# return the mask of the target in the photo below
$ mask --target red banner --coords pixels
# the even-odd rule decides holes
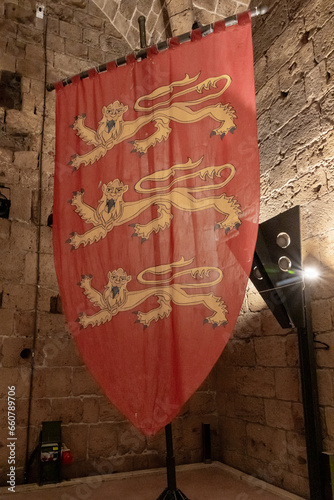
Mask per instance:
[[[131,422],[145,434],[153,434],[173,419],[182,406],[208,375],[231,335],[243,300],[256,242],[259,205],[259,169],[250,17],[239,18],[239,24],[225,29],[224,23],[216,23],[213,32],[204,37],[197,31],[193,32],[191,41],[180,44],[173,38],[167,50],[149,49],[147,58],[139,61],[130,56],[124,66],[109,64],[107,71],[99,74],[92,70],[88,78],[82,80],[78,77],[68,86],[58,85],[56,109],[57,122],[54,209],[54,256],[61,297],[66,317],[85,363],[108,397]]]

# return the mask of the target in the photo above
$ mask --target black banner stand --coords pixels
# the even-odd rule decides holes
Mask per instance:
[[[176,480],[175,461],[173,449],[172,434],[172,428],[170,423],[165,426],[166,446],[166,456],[167,478],[167,487],[157,499],[158,500],[189,500],[176,486]]]

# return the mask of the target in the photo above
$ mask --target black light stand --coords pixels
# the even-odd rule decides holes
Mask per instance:
[[[314,348],[314,338],[310,310],[310,302],[302,271],[300,220],[300,208],[296,206],[259,225],[259,230],[252,270],[250,278],[283,329],[296,327],[298,336],[300,367],[303,401],[310,495],[311,500],[324,500],[333,496],[327,497],[325,491],[329,486],[329,480],[325,470],[324,457],[322,453],[321,424],[318,399],[316,367]]]
[[[157,500],[189,500],[176,486],[176,480],[175,461],[173,449],[172,434],[172,428],[170,423],[165,426],[166,446],[166,456],[167,478],[167,487],[158,498]]]

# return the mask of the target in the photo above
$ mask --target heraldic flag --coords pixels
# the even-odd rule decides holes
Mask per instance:
[[[239,313],[252,263],[257,233],[259,205],[259,167],[250,14],[239,15],[239,24],[226,28],[224,22],[216,23],[212,32],[203,37],[199,29],[191,33],[191,40],[180,44],[178,39],[170,40],[168,49],[160,51],[155,47],[148,49],[147,57],[139,61],[130,55],[124,65],[108,64],[105,72],[89,71],[89,78],[74,77],[69,85],[56,84],[56,160],[54,206],[54,252],[57,277],[66,318],[84,361],[92,374],[114,405],[144,434],[154,434],[177,415],[183,405],[208,375],[229,339]]]

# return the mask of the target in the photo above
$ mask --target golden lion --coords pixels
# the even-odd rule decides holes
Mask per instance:
[[[231,84],[231,78],[227,75],[209,78],[191,87],[176,93],[167,100],[146,107],[141,105],[141,101],[151,101],[172,94],[175,87],[181,87],[195,82],[201,73],[191,79],[187,73],[183,80],[173,82],[169,85],[160,87],[149,94],[138,98],[134,105],[134,110],[146,113],[132,121],[122,119],[124,114],[128,110],[128,106],[121,103],[117,100],[102,109],[103,118],[100,122],[96,131],[85,125],[85,113],[77,116],[74,123],[71,127],[76,131],[78,136],[89,145],[95,146],[90,152],[82,155],[74,155],[69,163],[76,171],[82,165],[92,164],[97,161],[116,145],[132,137],[143,127],[153,121],[157,131],[142,140],[133,140],[133,151],[142,154],[147,152],[148,148],[168,139],[171,129],[169,125],[170,121],[175,121],[179,123],[194,123],[209,116],[221,124],[209,135],[218,135],[222,138],[229,132],[233,133],[236,128],[234,121],[236,114],[230,104],[217,103],[195,110],[191,108],[210,99],[219,98]],[[194,100],[174,102],[170,105],[171,101],[183,95],[193,92],[202,93],[211,87],[216,88],[218,82],[222,79],[226,80],[224,87],[219,91]]]
[[[201,293],[187,294],[186,289],[193,290],[197,288],[212,287],[219,283],[222,279],[223,275],[221,270],[215,267],[197,267],[177,272],[169,277],[158,280],[155,277],[172,273],[173,268],[184,267],[192,263],[194,259],[185,261],[183,257],[178,261],[170,264],[147,268],[137,275],[137,281],[141,284],[154,286],[141,290],[127,291],[127,285],[132,278],[121,268],[108,273],[108,283],[103,293],[91,287],[92,275],[84,275],[78,284],[83,290],[88,299],[101,310],[89,316],[84,312],[80,314],[76,321],[84,328],[98,326],[109,321],[120,312],[130,311],[144,302],[150,297],[157,297],[158,307],[147,312],[135,311],[137,318],[136,323],[142,324],[145,328],[149,326],[151,322],[168,317],[172,310],[171,303],[180,306],[190,306],[203,305],[212,311],[212,315],[204,319],[204,323],[210,323],[214,327],[227,325],[226,313],[228,312],[226,306],[221,298],[216,296],[211,292],[205,294]],[[168,284],[173,280],[188,274],[195,280],[199,280],[211,274],[216,273],[218,278],[202,283],[194,283]],[[144,278],[144,274],[152,274],[154,279],[150,280]]]
[[[191,213],[208,209],[213,209],[224,215],[224,219],[215,224],[215,229],[223,229],[226,233],[233,228],[239,228],[241,221],[239,217],[241,210],[240,206],[233,196],[228,197],[224,194],[199,198],[194,197],[191,193],[197,193],[207,190],[216,190],[225,186],[235,176],[235,167],[231,164],[214,167],[209,167],[175,178],[174,177],[178,170],[191,170],[197,167],[202,162],[203,157],[195,163],[189,158],[187,163],[175,165],[168,169],[159,171],[140,179],[135,186],[135,191],[140,194],[154,193],[150,196],[131,202],[123,201],[123,195],[128,190],[128,186],[123,184],[118,178],[102,186],[102,196],[96,209],[83,202],[84,190],[74,192],[74,196],[69,202],[74,206],[75,210],[85,222],[93,224],[93,228],[82,234],[74,232],[66,242],[71,244],[73,249],[77,249],[81,244],[85,246],[98,241],[103,238],[115,227],[128,223],[153,206],[157,205],[158,217],[150,220],[147,224],[130,224],[134,229],[134,236],[141,237],[142,242],[146,241],[152,233],[169,228],[173,217],[171,211],[172,207]],[[197,177],[203,180],[207,178],[219,177],[226,169],[230,173],[222,183],[193,187],[172,187],[177,183]],[[168,185],[145,188],[141,186],[148,182],[157,184],[172,178],[174,178]]]

